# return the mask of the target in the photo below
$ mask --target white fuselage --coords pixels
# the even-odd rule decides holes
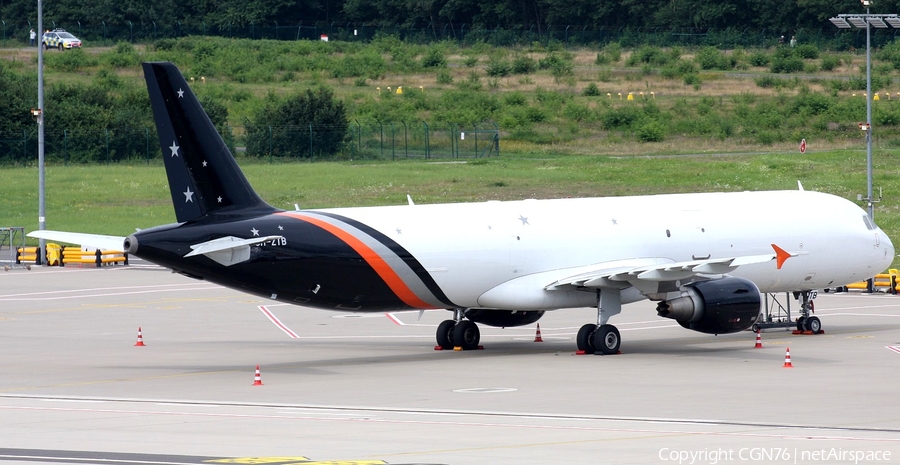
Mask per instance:
[[[660,263],[773,254],[772,243],[794,255],[778,270],[775,261],[742,266],[728,274],[752,280],[762,292],[810,290],[842,285],[870,278],[890,265],[894,257],[894,246],[882,231],[867,220],[866,213],[852,202],[829,194],[797,191],[680,194],[644,196],[423,205],[322,210],[357,220],[393,239],[419,261],[452,302],[463,307],[506,308],[534,310],[596,305],[596,296],[589,292],[544,291],[544,286],[583,270],[613,262],[634,263],[646,258]],[[643,298],[635,293],[624,293],[623,302]]]

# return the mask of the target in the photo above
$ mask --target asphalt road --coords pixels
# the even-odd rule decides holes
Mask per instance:
[[[0,463],[174,464],[227,463],[247,464],[332,463],[446,464],[575,464],[900,463],[900,402],[896,401],[900,360],[900,296],[820,293],[815,306],[826,333],[815,336],[794,335],[780,330],[763,333],[761,350],[754,348],[754,333],[709,336],[682,329],[673,321],[657,317],[652,302],[632,304],[611,321],[622,330],[621,356],[575,356],[574,336],[579,326],[596,318],[594,309],[549,312],[540,322],[543,342],[534,342],[535,326],[505,329],[482,327],[483,351],[433,351],[435,328],[450,312],[345,314],[281,305],[137,263],[127,267],[14,269],[0,274]],[[784,368],[785,351],[789,346],[793,368]],[[254,385],[255,366],[259,365],[262,385]],[[145,346],[135,347],[139,326]]]

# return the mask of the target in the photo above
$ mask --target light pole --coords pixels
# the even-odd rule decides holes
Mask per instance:
[[[38,108],[32,111],[38,125],[38,159],[39,181],[39,217],[38,230],[45,230],[45,196],[44,143],[44,114],[43,109],[44,105],[43,52],[42,0],[37,0],[38,16],[37,23],[39,32],[41,39],[38,44]],[[39,242],[39,249],[37,255],[37,264],[42,264],[44,261],[44,254],[46,250],[46,241],[42,238]]]
[[[867,203],[867,210],[869,218],[874,222],[874,205],[878,200],[874,199],[873,187],[872,125],[872,103],[873,99],[871,79],[871,46],[870,25],[879,28],[887,28],[891,26],[895,28],[900,28],[900,18],[895,14],[870,14],[869,10],[873,0],[861,0],[862,5],[866,7],[866,14],[841,14],[828,20],[840,29],[848,29],[853,26],[866,29],[866,122],[859,125],[866,133],[867,155],[867,195],[864,199]]]

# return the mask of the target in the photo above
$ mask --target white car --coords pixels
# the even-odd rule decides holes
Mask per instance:
[[[80,39],[62,29],[56,29],[52,31],[45,32],[42,37],[42,45],[45,50],[51,48],[56,48],[61,51],[65,49],[80,48],[82,47],[82,43]]]

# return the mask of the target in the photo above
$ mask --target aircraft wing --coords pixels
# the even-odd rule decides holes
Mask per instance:
[[[185,258],[200,255],[205,255],[211,259],[225,266],[230,266],[250,259],[250,246],[282,238],[282,236],[276,235],[271,236],[255,237],[248,239],[242,239],[237,237],[231,236],[224,237],[194,245],[191,245],[192,251],[184,256]]]
[[[79,233],[48,230],[36,230],[28,233],[27,236],[35,238],[74,244],[106,250],[124,250],[124,244],[125,237]]]
[[[700,276],[711,276],[727,274],[742,266],[763,263],[776,260],[779,270],[786,259],[802,254],[802,252],[787,252],[773,244],[776,253],[747,256],[707,259],[665,263],[663,259],[641,259],[630,263],[627,261],[599,264],[595,267],[558,280],[546,286],[544,290],[557,290],[567,287],[592,288],[616,288],[620,289],[631,286],[641,289],[651,288],[657,283],[678,281]]]

